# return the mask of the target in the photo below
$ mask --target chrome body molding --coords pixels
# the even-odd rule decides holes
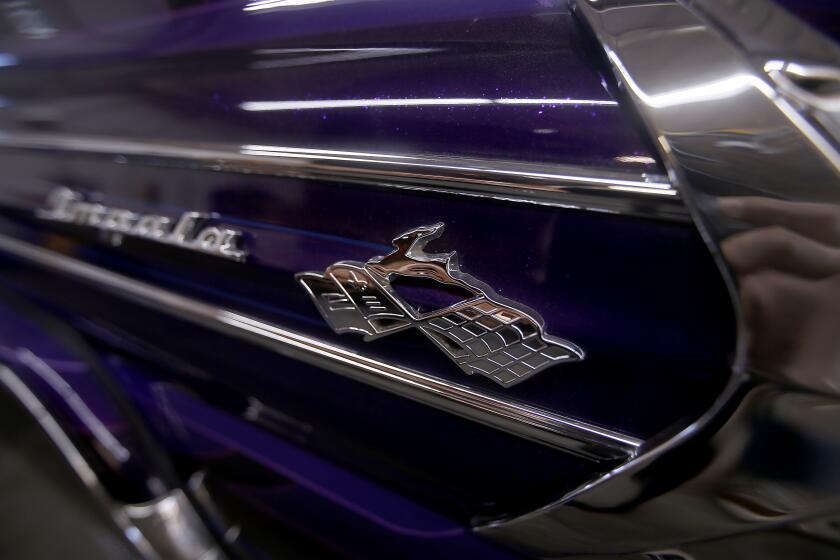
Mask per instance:
[[[810,57],[811,62],[839,63],[840,48],[768,0],[748,0],[729,5],[706,1],[632,2],[579,0],[575,10],[601,44],[616,75],[639,110],[658,145],[675,183],[729,283],[734,301],[739,302],[739,269],[724,256],[724,241],[735,233],[771,226],[791,230],[791,221],[802,220],[830,220],[840,207],[840,151],[823,118],[828,112],[810,104],[775,82],[798,67],[782,62],[794,57]],[[742,331],[735,366],[737,370],[768,370],[759,360],[749,358]],[[690,59],[674,63],[672,52],[690,53]],[[775,244],[766,235],[746,239]],[[792,372],[772,372],[792,376]]]
[[[52,271],[71,276],[143,305],[204,327],[257,344],[283,355],[322,367],[331,371],[515,435],[572,453],[591,460],[625,459],[636,455],[643,442],[637,438],[516,401],[485,394],[475,389],[407,368],[375,360],[340,347],[231,310],[210,305],[7,236],[0,236],[0,251]]]
[[[482,534],[539,558],[577,557],[581,555],[643,555],[667,548],[679,549],[733,535],[754,534],[760,530],[800,533],[800,526],[840,511],[837,471],[840,454],[840,436],[836,428],[840,413],[836,399],[804,391],[791,391],[789,387],[770,382],[745,387],[734,381],[701,420],[600,479],[572,492],[558,502],[514,519],[488,524],[477,529]],[[801,469],[803,462],[820,463],[820,469]],[[716,423],[722,412],[730,413],[724,422]],[[723,407],[737,399],[735,410]]]
[[[0,135],[0,149],[73,154],[108,158],[120,163],[138,163],[355,183],[380,187],[436,192],[550,206],[681,222],[689,221],[686,211],[667,177],[652,174],[619,172],[606,169],[422,155],[376,153],[262,145],[210,145],[182,142],[158,142],[72,135],[2,131]]]
[[[162,495],[150,503],[136,504],[120,504],[112,498],[82,454],[58,422],[40,400],[10,367],[0,364],[0,384],[14,396],[30,413],[64,457],[79,478],[105,509],[126,540],[144,560],[184,559],[221,560],[226,557],[215,542],[182,490],[177,489]]]
[[[835,430],[840,390],[840,352],[835,334],[839,330],[840,270],[829,256],[840,247],[840,155],[825,112],[834,109],[831,99],[798,98],[776,73],[806,72],[787,63],[810,53],[809,63],[837,64],[837,48],[769,0],[732,2],[661,0],[575,0],[575,14],[599,42],[621,86],[636,105],[658,147],[672,179],[726,279],[739,314],[739,340],[730,383],[704,415],[679,433],[647,444],[646,452],[550,505],[517,518],[490,523],[478,529],[482,534],[540,557],[592,554],[646,553],[817,517],[840,509],[835,478],[811,473],[768,473],[760,467],[813,448],[812,462],[835,456],[840,446]],[[776,431],[789,435],[787,440],[762,445],[754,442]],[[815,258],[811,262],[791,260],[784,248]],[[814,319],[801,328],[790,321],[803,316]],[[801,235],[812,252],[795,251]],[[819,76],[833,77],[823,66]]]
[[[85,201],[82,194],[65,187],[57,187],[48,196],[46,208],[36,210],[35,215],[41,219],[79,225],[99,229],[113,245],[120,245],[124,236],[131,236],[175,246],[187,250],[194,251],[237,261],[244,261],[248,254],[241,248],[242,234],[239,230],[203,225],[213,215],[196,212],[185,212],[176,220],[166,216],[136,213],[126,209],[108,207],[100,203]]]
[[[840,139],[840,98],[837,93],[837,87],[840,82],[840,46],[830,38],[815,30],[773,2],[766,0],[744,0],[734,3],[701,0],[693,2],[694,7],[706,20],[737,40],[757,74],[768,76],[776,89],[776,94],[785,99],[833,140],[835,147]]]
[[[468,375],[481,374],[506,387],[514,386],[554,364],[583,360],[583,351],[572,343],[545,333],[543,319],[533,310],[499,295],[488,285],[461,271],[456,252],[433,254],[425,252],[425,244],[443,235],[444,223],[412,228],[393,239],[394,251],[386,255],[371,258],[367,263],[342,261],[330,266],[323,274],[315,272],[298,273],[295,277],[307,290],[321,314],[334,331],[362,333],[367,342],[409,328],[417,328],[436,345]],[[439,288],[453,286],[464,291],[463,299],[434,310],[417,309],[394,289],[392,282],[402,278],[427,281]]]

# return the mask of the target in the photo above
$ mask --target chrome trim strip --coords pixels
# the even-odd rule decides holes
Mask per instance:
[[[103,452],[108,454],[113,464],[118,464],[128,461],[131,455],[129,451],[90,408],[84,400],[62,376],[37,355],[27,348],[18,348],[17,353],[18,360],[47,384],[59,395],[87,429],[96,441]]]
[[[213,145],[179,142],[126,140],[117,138],[56,134],[1,131],[0,149],[36,151],[106,157],[120,163],[138,163],[220,171],[326,180],[372,185],[379,187],[436,192],[615,214],[628,215],[677,222],[688,222],[688,214],[666,176],[580,167],[448,157],[328,150],[282,146],[250,145]]]
[[[447,381],[407,368],[379,361],[340,347],[231,310],[210,305],[7,236],[0,235],[0,250],[35,264],[93,284],[143,305],[204,327],[257,344],[285,356],[303,361],[368,384],[518,436],[570,452],[590,460],[625,459],[636,454],[643,441],[637,438],[512,400],[487,395],[467,386]]]

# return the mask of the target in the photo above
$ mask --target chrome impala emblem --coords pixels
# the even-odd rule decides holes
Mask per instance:
[[[238,261],[245,261],[246,253],[241,247],[241,235],[240,231],[203,224],[214,215],[197,212],[185,212],[176,220],[166,216],[138,213],[125,209],[109,207],[99,203],[86,201],[81,194],[66,187],[58,187],[52,191],[48,197],[46,209],[36,209],[36,216],[43,219],[75,224],[95,228],[107,234],[110,241],[116,245],[120,244],[124,236],[136,237]]]
[[[460,270],[456,253],[432,254],[424,251],[427,242],[442,236],[444,223],[410,229],[393,240],[395,250],[386,255],[372,258],[366,263],[342,261],[329,266],[324,273],[310,272],[299,273],[295,276],[308,292],[327,323],[337,333],[353,332],[363,334],[366,342],[409,328],[417,328],[440,348],[467,374],[482,374],[508,388],[557,363],[577,361],[583,358],[583,351],[571,342],[545,334],[543,319],[532,309],[500,296],[486,284]],[[412,305],[398,293],[395,287],[403,279],[431,281],[443,288],[455,288],[466,295],[461,300],[434,311],[424,312]]]

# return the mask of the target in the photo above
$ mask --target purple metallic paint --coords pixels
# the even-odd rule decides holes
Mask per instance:
[[[834,0],[777,0],[775,1],[797,16],[836,41],[840,41],[840,5]]]
[[[256,14],[242,12],[242,3],[222,3],[126,23],[105,30],[82,28],[39,41],[9,38],[0,47],[18,62],[0,69],[0,127],[7,130],[59,130],[64,133],[248,145],[290,146],[395,153],[421,153],[596,166],[642,172],[661,172],[653,150],[608,90],[605,78],[593,67],[565,2],[431,2],[350,2],[329,2],[299,9]],[[280,101],[290,110],[250,111],[256,103]],[[411,106],[418,99],[441,101],[441,106]],[[398,102],[396,106],[370,106],[359,100]],[[316,105],[323,100],[324,108],[294,109],[296,102]],[[353,107],[329,107],[335,101],[359,102]],[[468,100],[503,100],[489,104],[470,104]]]
[[[148,411],[158,408],[163,398],[177,417],[172,419],[180,423],[188,430],[180,435],[182,449],[188,454],[195,445],[206,454],[209,448],[216,448],[215,454],[239,454],[261,465],[305,490],[311,492],[388,531],[418,539],[440,539],[464,534],[463,527],[418,506],[362,477],[355,475],[309,453],[294,445],[274,437],[256,427],[244,425],[239,418],[224,414],[178,389],[164,388],[165,398],[159,392],[153,397],[154,385],[145,388],[147,393],[136,396]],[[131,379],[137,383],[144,383],[135,373]]]

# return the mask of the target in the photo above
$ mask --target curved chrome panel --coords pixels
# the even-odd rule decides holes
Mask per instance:
[[[575,13],[592,30],[626,93],[634,101],[657,142],[671,176],[717,260],[740,307],[739,351],[729,386],[704,416],[672,438],[641,452],[637,458],[549,506],[516,519],[490,524],[479,529],[486,535],[544,558],[585,553],[646,553],[705,539],[815,518],[840,508],[840,483],[832,470],[775,472],[765,465],[779,465],[789,456],[813,465],[833,463],[840,447],[836,432],[840,375],[840,189],[840,153],[822,112],[834,108],[827,102],[820,106],[780,86],[778,72],[800,71],[786,62],[810,53],[810,63],[837,64],[837,47],[816,48],[827,44],[783,10],[764,0],[729,2],[660,0],[577,0]],[[791,388],[791,384],[828,393],[821,396]],[[834,76],[823,67],[820,76]]]
[[[560,502],[510,521],[490,524],[479,529],[482,534],[540,558],[553,558],[579,554],[642,554],[689,543],[787,525],[795,526],[840,510],[840,435],[835,428],[840,418],[840,406],[834,398],[794,390],[768,382],[741,393],[741,402],[724,424],[711,426],[704,421],[680,434],[679,448],[671,441],[619,468],[598,482],[572,492]]]
[[[789,64],[792,58],[810,56],[810,63],[832,64],[840,60],[839,48],[769,1],[749,0],[735,4],[700,1],[687,6],[679,1],[649,2],[580,0],[576,12],[590,26],[629,96],[633,99],[660,146],[664,158],[694,217],[741,301],[740,351],[734,367],[786,379],[820,390],[840,391],[840,350],[828,348],[830,339],[808,348],[806,355],[797,355],[787,338],[788,322],[769,308],[781,308],[785,299],[808,332],[800,342],[840,328],[840,314],[832,302],[840,299],[840,266],[833,255],[840,247],[835,225],[840,218],[840,153],[822,118],[830,112],[775,84],[795,71],[807,74],[805,67]],[[802,317],[812,311],[821,317],[816,323]],[[793,304],[806,291],[820,293]],[[758,325],[760,317],[770,315],[770,319]],[[813,363],[822,359],[823,371]],[[820,77],[831,74],[823,67]],[[798,258],[785,257],[795,251]]]
[[[37,133],[0,132],[0,148],[87,155],[110,158],[119,163],[145,163],[223,171],[294,177],[366,184],[379,187],[437,192],[567,208],[685,222],[688,217],[676,191],[666,177],[578,167],[416,155],[327,150],[280,146],[247,145],[233,146],[124,140],[113,138]]]
[[[6,236],[0,236],[0,250],[32,263],[94,284],[111,292],[173,316],[265,347],[278,353],[328,369],[334,372],[516,435],[547,445],[565,450],[591,460],[620,459],[633,456],[642,443],[639,439],[516,401],[489,396],[474,389],[400,366],[374,360],[332,344],[306,336],[231,310],[213,306]]]

